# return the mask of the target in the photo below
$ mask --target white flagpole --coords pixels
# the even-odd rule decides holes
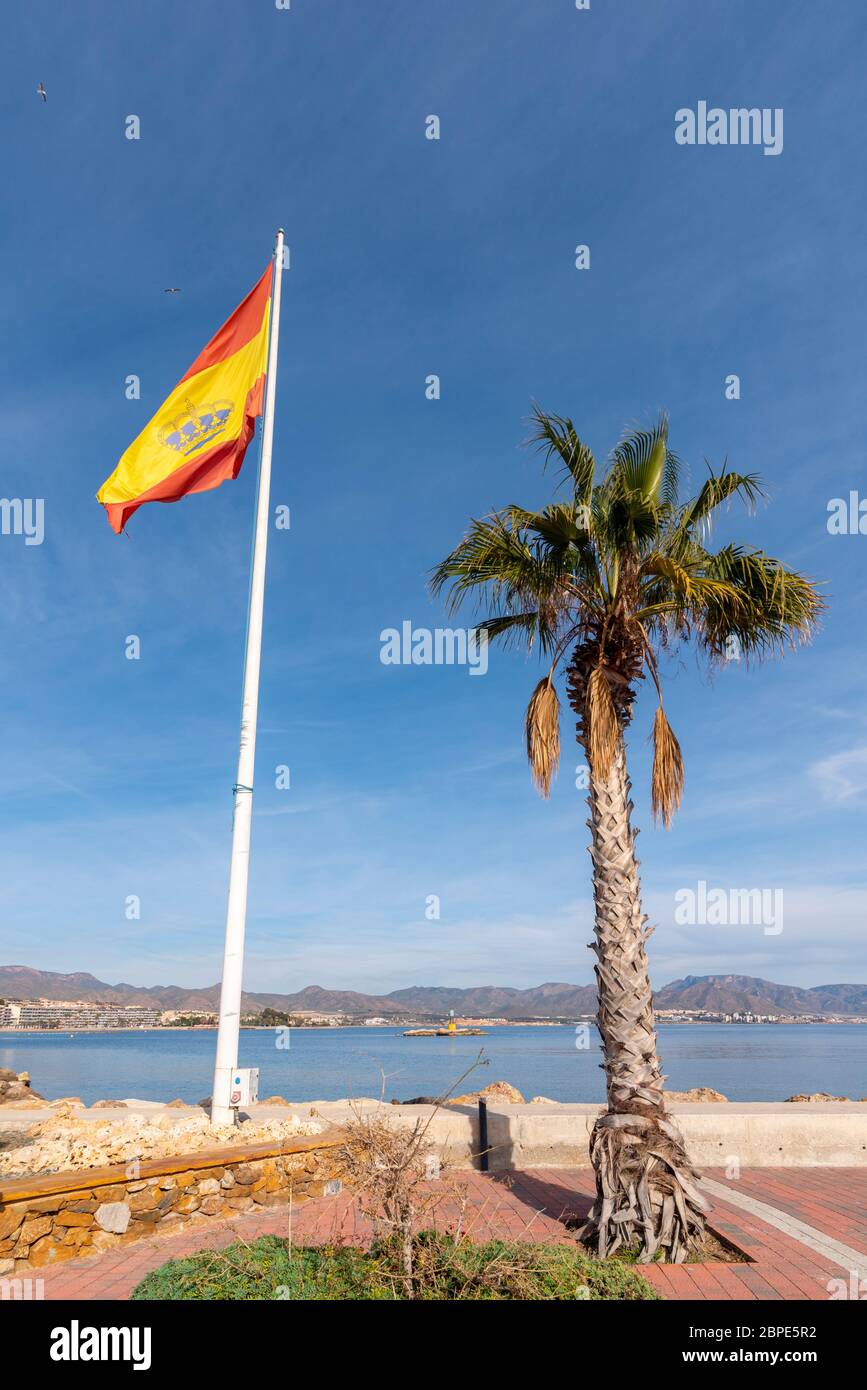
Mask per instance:
[[[254,774],[268,531],[270,520],[270,485],[275,404],[284,234],[281,228],[276,235],[270,338],[268,356],[261,456],[250,589],[237,780],[234,790],[234,812],[220,1008],[211,1109],[211,1125],[234,1124],[235,1110],[229,1105],[231,1074],[238,1064],[238,1056]]]

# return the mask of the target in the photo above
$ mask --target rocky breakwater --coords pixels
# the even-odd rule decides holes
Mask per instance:
[[[426,1104],[452,1106],[477,1105],[480,1100],[493,1105],[559,1105],[567,1103],[556,1101],[544,1096],[533,1096],[528,1103],[519,1090],[506,1081],[498,1080],[479,1090],[441,1100],[428,1096],[419,1096],[405,1102],[391,1101],[395,1105],[400,1103],[409,1105]],[[721,1093],[710,1088],[699,1087],[686,1091],[665,1091],[666,1099],[674,1103],[690,1102],[711,1103],[728,1103],[728,1098]],[[809,1097],[798,1097],[792,1099],[806,1099]]]
[[[34,1104],[40,1107],[47,1104],[42,1097],[31,1089],[29,1073],[24,1072],[20,1073],[4,1068],[0,1068],[0,1105],[14,1105],[20,1108]]]
[[[815,1093],[800,1093],[787,1098],[785,1103],[852,1103],[852,1098],[844,1096],[838,1096],[823,1092]],[[867,1103],[867,1097],[861,1097],[858,1103]]]
[[[236,1126],[211,1126],[207,1115],[196,1107],[182,1113],[149,1115],[133,1112],[121,1119],[109,1122],[87,1118],[83,1112],[63,1105],[48,1117],[38,1121],[28,1128],[25,1143],[0,1152],[0,1177],[23,1176],[175,1156],[224,1145],[261,1143],[320,1133],[323,1125],[314,1119],[304,1120],[292,1115],[259,1123],[247,1119]]]

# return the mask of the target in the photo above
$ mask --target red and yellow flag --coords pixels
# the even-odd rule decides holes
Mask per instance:
[[[271,262],[261,279],[210,341],[163,404],[125,453],[96,496],[105,507],[110,525],[119,534],[132,514],[147,501],[173,502],[187,495],[209,490],[238,475],[263,405],[273,267]]]

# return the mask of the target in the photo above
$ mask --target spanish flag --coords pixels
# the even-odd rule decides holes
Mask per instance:
[[[110,525],[119,535],[132,515],[144,502],[171,502],[194,493],[210,490],[238,475],[263,405],[273,268],[272,261],[257,284],[209,342],[164,403],[124,454],[96,497],[105,507]]]

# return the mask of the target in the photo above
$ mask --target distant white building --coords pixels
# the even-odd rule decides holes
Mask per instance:
[[[152,1008],[110,1006],[61,1001],[40,1000],[33,1002],[8,1003],[0,1007],[0,1026],[18,1029],[39,1029],[130,1028],[153,1026],[159,1021],[160,1011]]]

